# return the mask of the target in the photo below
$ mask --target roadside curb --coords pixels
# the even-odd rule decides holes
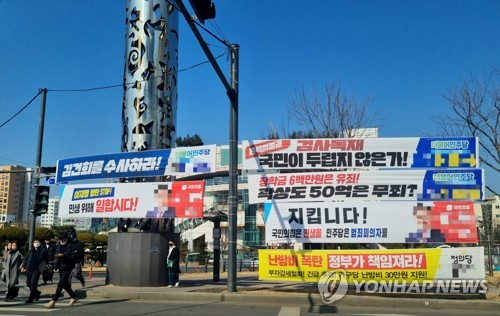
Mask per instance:
[[[117,299],[136,299],[168,301],[225,302],[252,304],[270,304],[274,305],[278,304],[296,306],[303,306],[324,305],[319,294],[304,294],[286,293],[286,295],[280,294],[270,294],[224,293],[175,292],[130,291],[110,290],[101,291],[94,290],[85,292],[85,297],[96,299],[96,298]],[[428,309],[449,309],[450,307],[454,309],[475,310],[500,310],[500,301],[472,300],[424,299],[388,297],[380,297],[354,296],[348,295],[332,305],[357,306],[387,307],[425,308]]]

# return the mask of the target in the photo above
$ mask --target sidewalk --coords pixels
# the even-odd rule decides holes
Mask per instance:
[[[212,273],[193,273],[181,275],[180,287],[176,288],[158,287],[123,287],[104,284],[104,276],[88,280],[85,289],[78,283],[73,282],[73,287],[79,297],[97,299],[144,299],[149,300],[176,301],[219,302],[223,301],[236,303],[273,305],[302,306],[324,305],[319,294],[315,283],[300,283],[259,281],[257,272],[238,272],[237,293],[227,293],[227,273],[221,273],[221,281],[217,283],[212,282]],[[477,310],[500,310],[500,301],[498,297],[498,275],[493,279],[489,280],[488,300],[478,295],[408,294],[382,294],[374,295],[348,294],[333,305],[340,305],[384,307],[411,307],[431,309],[449,309],[452,305],[454,309]],[[55,291],[55,284],[41,286],[43,298],[47,297]],[[87,271],[85,277],[89,276]]]

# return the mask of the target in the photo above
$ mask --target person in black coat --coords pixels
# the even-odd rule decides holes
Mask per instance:
[[[30,295],[28,299],[24,303],[33,303],[34,301],[39,299],[41,292],[37,289],[40,276],[47,268],[48,262],[48,251],[41,244],[40,240],[37,238],[34,239],[33,247],[28,253],[26,257],[25,257],[21,266],[21,272],[27,272],[27,285],[30,290]]]
[[[68,241],[69,237],[67,233],[63,232],[59,237],[60,243],[56,248],[55,255],[55,269],[59,271],[59,280],[56,291],[51,300],[45,307],[51,309],[55,307],[55,304],[60,296],[63,289],[70,295],[71,299],[68,306],[72,306],[77,302],[75,294],[71,287],[71,283],[69,281],[70,274],[74,267],[76,262],[77,252],[72,243]]]
[[[48,267],[45,272],[42,273],[43,283],[44,285],[48,282],[52,283],[53,273],[54,264],[55,258],[55,253],[56,247],[55,242],[49,239],[46,239],[43,247],[48,251],[48,257],[49,263]]]
[[[84,286],[85,288],[85,282],[82,270],[82,268],[84,260],[84,244],[77,239],[77,237],[76,232],[72,237],[73,248],[74,247],[76,251],[75,266],[70,275],[69,282],[72,283],[72,281],[73,277],[74,277],[79,280],[83,288]]]
[[[180,257],[180,253],[173,240],[169,240],[169,250],[167,258],[167,270],[169,278],[169,284],[168,288],[173,286],[178,287],[179,285],[179,277],[180,269],[179,265]]]

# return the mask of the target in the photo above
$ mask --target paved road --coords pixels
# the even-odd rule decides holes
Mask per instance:
[[[132,300],[82,300],[73,307],[64,306],[69,301],[65,299],[60,301],[54,310],[47,310],[43,306],[48,300],[43,298],[38,304],[26,305],[21,301],[5,303],[0,303],[0,315],[75,315],[110,315],[117,316],[121,315],[132,316],[146,315],[151,316],[168,315],[183,316],[200,315],[235,316],[307,316],[330,315],[445,315],[451,316],[470,315],[472,311],[458,310],[435,310],[380,308],[341,306],[337,307],[331,306],[299,307],[279,306],[251,306],[239,304],[219,303],[167,302]],[[491,312],[473,311],[474,315],[495,315]]]

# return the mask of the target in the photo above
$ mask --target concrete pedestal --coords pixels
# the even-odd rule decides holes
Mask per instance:
[[[168,284],[168,279],[166,265],[166,258],[168,254],[168,240],[173,239],[179,248],[179,234],[169,233],[162,233],[129,232],[125,233],[110,233],[108,237],[108,244],[107,263],[109,284],[120,286],[135,286],[139,287],[158,286],[164,286]]]

